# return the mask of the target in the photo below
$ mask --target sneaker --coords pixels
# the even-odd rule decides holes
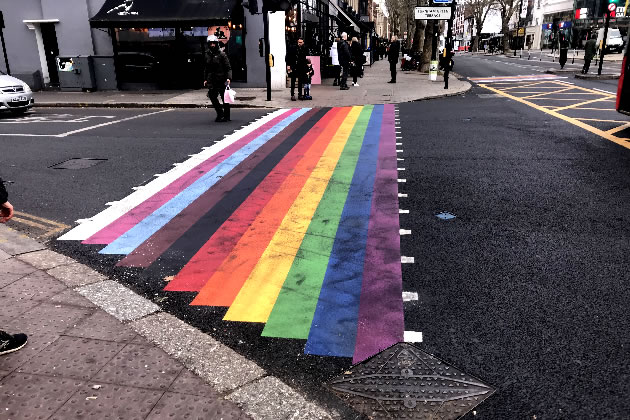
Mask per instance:
[[[294,95],[292,96],[291,97],[291,101],[296,101],[296,97]]]
[[[298,99],[301,100],[305,99],[304,98],[303,95],[298,95]]]
[[[20,334],[11,335],[3,331],[0,331],[0,355],[7,354],[18,350],[25,346],[27,342],[27,336],[24,334],[18,333]]]
[[[359,84],[357,83],[352,84],[356,87],[359,87]]]

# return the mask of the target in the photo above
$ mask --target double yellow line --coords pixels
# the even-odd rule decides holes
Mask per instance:
[[[38,237],[42,238],[47,238],[70,227],[71,226],[22,212],[14,211],[14,216],[11,221],[19,223],[42,230],[44,233]]]

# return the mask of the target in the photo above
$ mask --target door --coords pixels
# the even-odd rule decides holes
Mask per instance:
[[[51,86],[59,86],[59,81],[56,63],[56,58],[59,54],[59,52],[56,34],[54,23],[41,23],[40,27],[44,46],[46,59]]]

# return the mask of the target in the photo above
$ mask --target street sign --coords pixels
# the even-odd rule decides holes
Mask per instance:
[[[451,7],[415,7],[415,20],[446,20],[450,19],[451,15]]]
[[[433,0],[433,3],[436,4],[451,4],[453,0]]]
[[[611,11],[611,12],[616,10],[617,6],[616,4],[612,3],[608,5],[608,10]]]

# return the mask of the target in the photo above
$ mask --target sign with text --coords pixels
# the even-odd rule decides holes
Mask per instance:
[[[415,7],[415,20],[446,20],[450,19],[451,15],[451,7]]]

